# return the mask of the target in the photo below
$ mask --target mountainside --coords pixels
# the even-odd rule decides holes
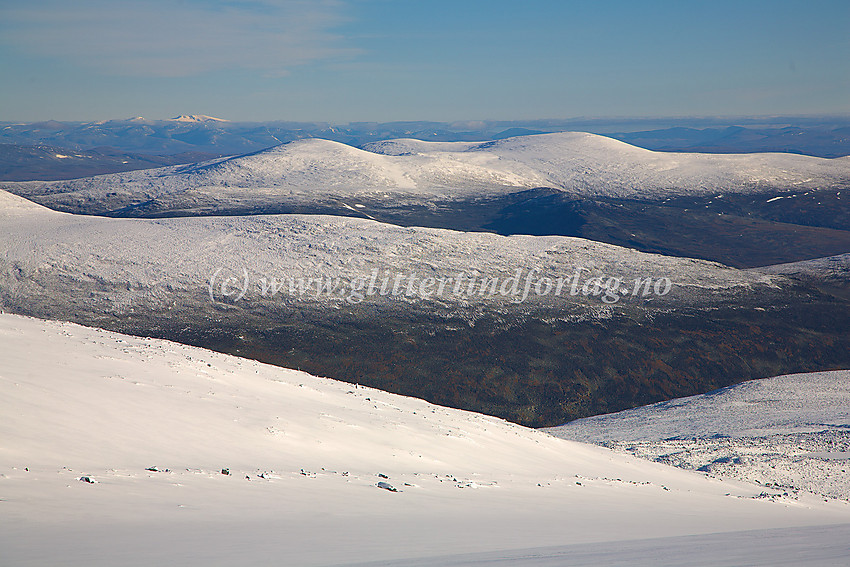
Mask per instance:
[[[0,314],[0,395],[2,451],[0,455],[0,542],[5,560],[15,565],[145,565],[177,557],[184,566],[279,563],[305,566],[380,561],[397,566],[436,555],[487,552],[493,564],[528,565],[511,550],[599,541],[591,557],[628,540],[785,528],[792,542],[810,526],[849,522],[848,506],[811,499],[763,501],[762,488],[743,483],[719,481],[578,443],[565,441],[503,421],[165,341],[132,337],[73,325]],[[829,558],[840,552],[844,531],[819,539]],[[724,553],[723,537],[703,540],[710,556]],[[674,539],[644,544],[681,553]],[[757,545],[748,552],[762,560],[773,555],[769,547]]]
[[[827,431],[844,431],[850,428],[850,370],[780,376],[750,381],[705,394],[662,402],[645,407],[578,420],[561,427],[546,430],[555,435],[580,439],[586,442],[602,442],[612,440],[627,442],[656,441],[673,438],[746,437],[766,436],[774,434],[817,433]]]
[[[169,290],[198,292],[209,301],[209,277],[222,267],[227,272],[219,277],[249,274],[247,299],[262,300],[259,278],[275,276],[280,282],[300,278],[339,278],[336,294],[305,293],[293,299],[324,304],[345,302],[345,286],[378,274],[372,295],[361,288],[369,302],[395,304],[403,309],[424,305],[429,309],[452,311],[486,304],[544,306],[571,302],[580,311],[594,312],[623,305],[711,303],[724,300],[733,289],[745,293],[755,288],[775,289],[784,279],[753,271],[738,270],[712,262],[642,253],[634,250],[572,237],[499,236],[494,234],[422,228],[405,228],[364,219],[309,215],[282,215],[149,219],[119,219],[59,213],[5,192],[0,192],[0,223],[8,277],[18,278],[18,286],[32,285],[51,270],[75,280],[129,285],[141,299],[155,296],[166,282]],[[427,277],[447,280],[440,293],[434,283],[423,289],[418,282]],[[410,289],[408,277],[395,284],[395,275],[419,274]],[[7,297],[15,298],[15,291],[6,291]],[[642,288],[634,287],[639,277]],[[481,288],[482,277],[488,287]],[[389,275],[389,284],[381,283]]]

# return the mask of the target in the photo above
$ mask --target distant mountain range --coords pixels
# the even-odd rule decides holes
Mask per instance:
[[[0,123],[0,160],[0,180],[62,179],[148,167],[143,160],[129,160],[120,155],[107,159],[110,154],[147,154],[159,165],[171,164],[177,155],[183,164],[198,161],[192,153],[223,156],[253,152],[298,139],[321,138],[359,147],[371,142],[396,138],[411,138],[426,141],[470,141],[493,140],[530,134],[577,131],[601,134],[652,150],[724,153],[783,152],[825,157],[850,156],[850,117],[809,118],[805,117],[758,119],[578,119],[564,120],[440,122],[418,121],[381,123],[357,122],[341,125],[319,122],[235,122],[204,115],[180,115],[169,120],[152,120],[140,117],[92,122],[62,122],[53,120],[33,123]],[[11,146],[49,146],[61,154],[92,152],[99,154],[88,168],[71,167],[72,163],[39,155],[25,161],[20,156],[27,151]]]
[[[171,155],[162,155],[128,152],[109,147],[102,147],[89,150],[73,150],[40,144],[34,145],[0,144],[0,179],[10,181],[71,179],[111,173],[161,167],[169,165],[184,164],[211,159],[220,156],[216,153],[189,151]]]
[[[471,195],[479,198],[541,187],[552,188],[572,197],[653,199],[718,194],[748,194],[774,190],[781,194],[831,187],[838,183],[850,183],[850,158],[825,159],[807,156],[759,154],[741,155],[681,154],[651,151],[603,136],[578,132],[565,132],[478,142],[428,142],[407,138],[365,144],[362,149],[331,140],[311,139],[295,141],[253,153],[186,166],[63,182],[6,184],[11,192],[34,198],[52,208],[92,214],[116,214],[118,209],[158,199],[158,209],[175,212],[186,207],[173,204],[164,206],[162,201],[190,192],[194,201],[226,201],[213,212],[232,214],[232,203],[238,199],[241,207],[267,205],[312,205],[342,197],[376,201],[393,195],[392,207],[411,200],[417,204],[442,200],[454,201]],[[103,193],[124,198],[110,199],[121,203],[103,204]],[[69,198],[76,204],[69,210]],[[69,158],[55,153],[57,159]]]

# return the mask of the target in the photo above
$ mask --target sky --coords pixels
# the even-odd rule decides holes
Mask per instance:
[[[117,119],[138,116],[160,120],[182,114],[204,114],[239,121],[297,120],[337,122],[415,120],[510,120],[587,117],[850,115],[850,3],[845,0],[797,1],[773,0],[702,1],[438,0],[157,0],[135,1],[99,0],[0,0],[0,121]]]

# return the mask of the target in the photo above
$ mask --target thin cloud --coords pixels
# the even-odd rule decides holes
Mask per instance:
[[[25,54],[64,60],[76,65],[91,67],[104,73],[132,76],[168,77],[191,76],[218,69],[249,68],[259,70],[268,76],[283,76],[293,67],[320,60],[350,57],[357,54],[334,29],[345,21],[342,2],[330,0],[293,0],[238,2],[161,1],[120,2],[97,0],[82,2],[34,2],[0,10],[0,43]]]

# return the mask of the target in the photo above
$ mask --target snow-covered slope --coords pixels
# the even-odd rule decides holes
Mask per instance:
[[[706,394],[672,400],[621,412],[577,420],[559,428],[548,429],[554,434],[563,431],[588,442],[615,440],[620,441],[651,441],[673,437],[746,436],[843,430],[850,428],[850,371],[825,372],[790,375],[750,381]]]
[[[763,267],[756,270],[770,274],[788,274],[817,277],[826,279],[843,280],[850,279],[850,253],[815,259]]]
[[[718,480],[553,437],[496,419],[159,340],[136,338],[73,325],[0,314],[0,547],[5,565],[148,565],[161,562],[183,565],[324,565],[383,559],[402,566],[410,558],[473,552],[498,552],[491,562],[507,557],[511,549],[813,525],[850,522],[847,506],[809,501],[753,499],[762,489],[749,485]],[[610,544],[600,543],[598,552],[604,555]],[[711,535],[714,548],[726,546]],[[652,564],[651,556],[635,564]],[[521,557],[507,564],[523,565]]]
[[[707,394],[673,400],[612,414],[581,419],[546,431],[558,437],[602,444],[632,454],[690,469],[706,471],[724,478],[738,478],[795,494],[809,492],[850,502],[850,382],[850,371],[845,370],[782,376],[746,382]]]
[[[369,144],[363,150],[332,141],[316,139],[299,140],[256,153],[196,165],[131,172],[63,182],[5,183],[3,188],[53,207],[88,206],[98,210],[120,201],[120,207],[181,195],[181,209],[201,204],[256,206],[321,204],[332,200],[361,198],[384,207],[449,200],[496,196],[537,187],[551,187],[573,195],[642,198],[762,191],[784,191],[823,187],[850,180],[850,157],[830,159],[784,154],[719,155],[653,152],[598,135],[582,133],[559,133],[517,137],[488,142],[428,142],[401,139]]]

